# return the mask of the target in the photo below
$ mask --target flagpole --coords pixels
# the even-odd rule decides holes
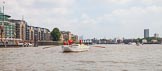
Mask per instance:
[[[2,24],[0,25],[1,37],[1,41],[2,43],[2,38],[3,26],[3,13],[2,16]],[[2,13],[2,8],[0,6],[0,13]]]
[[[5,24],[4,26],[5,22],[5,14],[4,9],[5,1],[3,1],[3,23],[2,24],[3,28],[3,32],[5,40],[4,42],[5,48],[6,46],[6,38],[5,35],[6,37],[5,33],[4,28],[5,30]]]
[[[3,21],[2,25],[4,26],[4,6],[5,2],[3,0],[3,5],[2,9],[3,13]]]

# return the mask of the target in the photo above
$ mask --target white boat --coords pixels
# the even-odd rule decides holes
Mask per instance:
[[[63,52],[74,52],[87,51],[89,50],[89,46],[83,44],[79,45],[81,44],[73,44],[71,45],[64,45],[62,46]]]
[[[130,42],[127,44],[132,45],[136,45],[136,43],[134,42]]]

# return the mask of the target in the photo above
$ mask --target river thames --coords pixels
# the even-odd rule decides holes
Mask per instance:
[[[85,52],[65,53],[62,52],[61,46],[48,46],[32,47],[12,48],[0,48],[0,71],[162,71],[162,45],[143,45],[139,46],[133,45],[102,45],[100,46],[104,46],[107,48],[91,47],[90,50]]]

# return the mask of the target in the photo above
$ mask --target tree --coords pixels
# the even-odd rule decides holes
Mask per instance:
[[[153,38],[152,37],[148,37],[144,39],[148,40],[146,41],[150,43]]]
[[[137,38],[136,41],[140,43],[142,43],[143,38],[142,40],[142,38]]]
[[[60,39],[61,34],[58,28],[54,28],[51,33],[51,34],[53,41],[59,41]]]
[[[74,37],[70,38],[74,41],[76,41],[76,38]]]
[[[157,38],[158,42],[161,42],[162,40],[162,38]]]

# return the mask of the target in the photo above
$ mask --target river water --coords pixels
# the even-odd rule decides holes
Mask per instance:
[[[0,71],[162,71],[162,45],[144,45],[140,46],[130,45],[102,45],[100,46],[104,46],[107,48],[91,47],[89,51],[84,52],[70,53],[63,53],[61,47],[62,46],[49,46],[33,47],[13,48],[0,48]],[[52,48],[47,48],[50,47]]]

